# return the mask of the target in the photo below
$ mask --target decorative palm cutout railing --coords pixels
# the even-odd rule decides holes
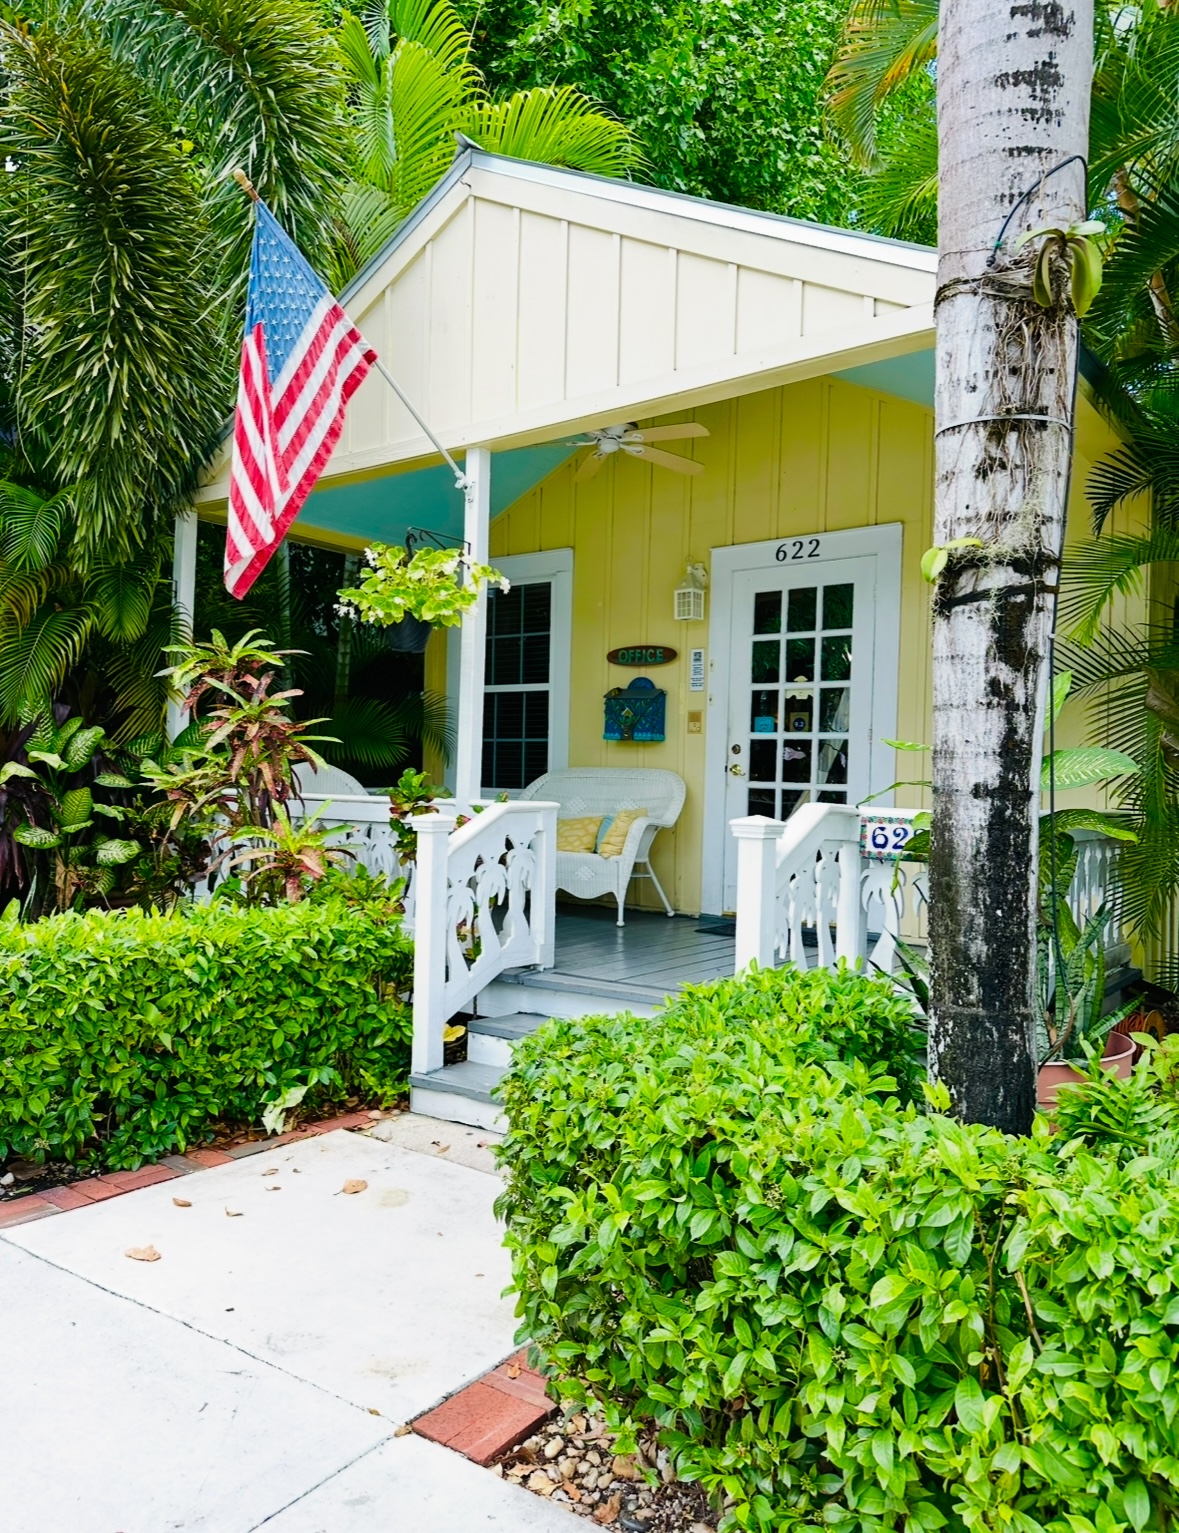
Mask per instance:
[[[904,861],[903,848],[917,810],[864,811],[845,805],[804,804],[786,823],[755,816],[729,822],[738,843],[736,969],[755,961],[764,966],[792,961],[804,966],[813,961],[833,968],[841,958],[892,972],[898,939],[924,943],[927,893],[924,864]],[[1081,927],[1104,904],[1110,907],[1106,964],[1127,962],[1130,949],[1123,943],[1114,908],[1119,843],[1094,832],[1075,832],[1080,856],[1067,899]]]
[[[444,812],[414,817],[411,823],[416,834],[413,1072],[424,1075],[443,1066],[443,1028],[475,995],[507,968],[534,965],[551,968],[554,960],[556,804],[531,801],[489,804],[460,827],[449,803]]]

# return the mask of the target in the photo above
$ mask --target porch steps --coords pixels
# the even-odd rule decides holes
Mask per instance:
[[[498,1132],[506,1128],[502,1111],[491,1095],[509,1064],[513,1044],[537,1029],[548,1017],[537,1013],[517,1012],[500,1016],[474,1019],[468,1024],[468,1056],[466,1060],[426,1074],[410,1074],[411,1108],[413,1112]]]
[[[487,1018],[517,1013],[523,1005],[542,1005],[546,1015],[570,1018],[627,1011],[642,1017],[654,1016],[667,999],[667,989],[630,982],[595,979],[554,970],[521,969],[505,971],[479,994],[477,1003],[480,1013]]]

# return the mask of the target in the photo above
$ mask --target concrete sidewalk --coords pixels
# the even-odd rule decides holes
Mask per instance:
[[[500,1296],[510,1273],[491,1208],[499,1179],[443,1158],[342,1130],[8,1231],[0,1240],[0,1525],[6,1533],[244,1533],[263,1526],[277,1533],[393,1533],[402,1528],[458,1533],[480,1528],[572,1533],[571,1515],[414,1436],[394,1437],[396,1427],[492,1367],[514,1349],[512,1303]],[[158,1262],[132,1261],[124,1252],[151,1245],[161,1253]],[[366,1181],[365,1191],[345,1195],[344,1182]],[[429,1132],[407,1119],[406,1139]]]

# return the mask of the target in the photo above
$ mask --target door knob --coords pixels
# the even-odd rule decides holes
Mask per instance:
[[[738,763],[733,763],[728,770],[730,775],[740,777],[746,775],[742,766]]]

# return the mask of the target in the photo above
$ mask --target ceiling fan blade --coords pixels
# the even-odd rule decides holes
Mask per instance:
[[[657,448],[644,445],[641,451],[642,459],[650,461],[664,467],[683,474],[695,475],[703,472],[704,465],[678,455],[669,453]]]
[[[646,442],[671,441],[705,437],[710,435],[707,428],[697,423],[689,422],[680,424],[642,428],[630,434],[633,438]]]
[[[603,465],[605,458],[601,453],[596,451],[589,453],[575,474],[575,482],[584,482],[595,476]]]

